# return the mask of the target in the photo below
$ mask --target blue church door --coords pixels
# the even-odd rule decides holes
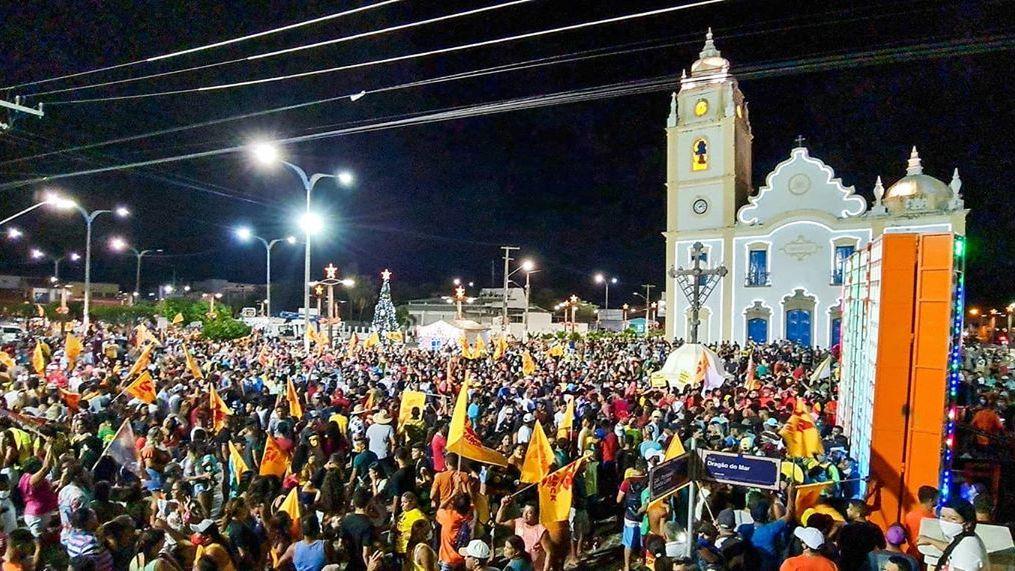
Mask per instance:
[[[754,318],[747,321],[747,333],[748,339],[756,343],[763,344],[768,343],[768,320],[761,318]]]
[[[786,336],[787,340],[795,342],[803,346],[811,347],[811,312],[806,310],[791,310],[786,312]]]
[[[841,318],[833,318],[831,321],[830,342],[829,347],[832,347],[840,343],[841,338]]]

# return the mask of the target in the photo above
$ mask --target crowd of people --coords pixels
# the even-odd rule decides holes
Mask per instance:
[[[719,388],[653,386],[648,379],[676,346],[660,338],[605,337],[567,342],[531,340],[465,359],[456,345],[435,351],[387,341],[370,347],[316,344],[307,353],[301,340],[270,338],[257,334],[233,341],[210,341],[185,328],[128,327],[95,322],[76,349],[49,329],[37,329],[8,347],[0,369],[0,550],[3,570],[81,569],[150,571],[271,569],[448,571],[497,569],[524,571],[596,567],[689,570],[917,570],[921,561],[917,545],[936,545],[952,570],[972,571],[985,555],[975,534],[976,511],[961,499],[939,507],[936,489],[922,488],[919,507],[886,531],[867,521],[868,509],[848,442],[835,422],[836,376],[812,374],[828,353],[785,343],[744,347],[727,343],[712,348],[725,364],[728,380]],[[687,488],[661,499],[651,497],[647,474],[677,451],[704,449],[782,458],[783,488],[767,491],[704,482],[692,500]],[[529,445],[538,434],[549,435],[552,471],[577,463],[568,518],[556,522],[541,516],[538,490],[522,481]],[[475,461],[447,449],[459,388],[468,379],[468,434],[504,458],[503,464]],[[821,435],[821,446],[804,457],[787,455],[784,428],[794,415],[804,415]],[[940,517],[945,541],[918,535],[923,517]],[[419,405],[404,411],[401,397],[409,390],[426,396]],[[798,490],[822,483],[807,503]],[[693,513],[694,529],[687,529],[687,511]],[[146,373],[153,384],[137,388]]]

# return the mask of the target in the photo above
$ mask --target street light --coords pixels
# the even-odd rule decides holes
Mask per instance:
[[[82,327],[83,333],[87,334],[89,329],[90,321],[89,315],[91,294],[90,288],[91,284],[90,270],[92,226],[95,219],[102,214],[115,212],[110,210],[95,210],[90,212],[73,200],[53,195],[47,200],[61,210],[67,210],[76,209],[82,216],[86,224],[85,278],[83,313]],[[116,215],[122,217],[129,215],[129,211],[123,206],[115,208]]]
[[[19,217],[45,205],[52,205],[60,207],[61,203],[67,201],[55,195],[48,194],[42,202],[37,203],[14,214],[0,221],[0,225],[5,224]],[[22,234],[16,229],[10,229],[8,235],[10,237],[16,238]],[[11,236],[11,230],[18,234],[16,236]]]
[[[527,259],[522,262],[521,269],[526,272],[525,291],[525,307],[523,313],[523,342],[528,340],[530,297],[531,295],[530,278],[532,274],[541,271],[536,269],[533,261]]]
[[[17,228],[12,227],[7,230],[7,235],[8,239],[15,240],[23,236],[23,232]]]
[[[326,178],[334,178],[340,186],[350,186],[353,182],[353,175],[346,170],[335,174],[316,173],[308,177],[305,171],[296,165],[282,159],[279,149],[270,142],[258,142],[251,145],[251,151],[256,160],[265,165],[271,165],[280,163],[295,172],[303,186],[306,198],[304,214],[301,221],[301,227],[304,231],[305,236],[304,291],[304,351],[310,351],[310,339],[309,335],[310,327],[310,297],[311,235],[320,231],[323,227],[323,222],[311,212],[311,193],[317,182]]]
[[[609,309],[609,288],[611,284],[617,284],[618,282],[617,277],[607,278],[601,273],[597,273],[594,277],[595,283],[600,284],[604,284],[605,288],[605,294],[604,309]]]
[[[142,259],[145,256],[151,254],[160,254],[164,251],[161,249],[151,249],[139,250],[129,245],[123,238],[116,237],[111,239],[109,245],[115,251],[122,251],[129,250],[136,258],[135,287],[134,292],[136,294],[130,297],[130,304],[133,305],[137,294],[140,290],[141,271]]]
[[[45,253],[39,249],[35,248],[33,248],[30,252],[30,256],[34,259],[40,259],[45,257]]]
[[[249,227],[238,227],[234,232],[238,239],[243,242],[247,242],[253,239],[260,241],[266,249],[266,284],[265,315],[271,317],[271,294],[270,290],[271,284],[271,251],[274,245],[282,241],[292,244],[296,242],[295,236],[289,236],[285,238],[280,238],[269,241],[259,236],[255,235]]]

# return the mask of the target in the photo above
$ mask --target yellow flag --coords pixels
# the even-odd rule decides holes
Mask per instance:
[[[482,356],[486,353],[486,346],[482,336],[477,335],[475,346],[473,354],[476,359]]]
[[[329,417],[329,422],[335,422],[338,426],[340,431],[343,435],[347,434],[348,430],[348,425],[349,421],[348,417],[338,413],[336,413]]]
[[[0,364],[2,364],[6,367],[8,371],[14,368],[15,364],[13,359],[6,351],[0,350]]]
[[[524,376],[532,375],[536,370],[536,366],[534,361],[529,351],[525,351],[522,355],[522,371]]]
[[[585,458],[581,458],[550,474],[538,483],[540,521],[544,526],[568,520],[572,504],[574,479]]]
[[[151,352],[154,346],[149,343],[142,351],[135,362],[131,367],[126,378],[131,378],[137,375],[142,371],[146,369],[150,363],[151,359]]]
[[[218,393],[213,384],[209,384],[209,407],[212,415],[213,427],[216,433],[222,429],[226,423],[226,417],[233,414],[231,409],[227,406]]]
[[[296,419],[301,419],[303,415],[303,409],[297,392],[291,379],[287,381],[286,395],[286,399],[289,405],[289,409],[290,415]]]
[[[68,334],[65,339],[65,354],[67,358],[69,367],[73,367],[75,365],[78,358],[83,349],[83,344],[77,337],[72,334]]]
[[[568,401],[559,427],[557,433],[557,438],[569,439],[570,433],[573,429],[575,409],[574,399],[572,396]]]
[[[400,430],[405,423],[412,418],[411,413],[413,408],[418,408],[420,411],[420,416],[422,419],[422,414],[425,408],[426,395],[418,391],[406,390],[402,392],[398,418],[397,428]]]
[[[37,341],[33,353],[31,361],[34,369],[40,375],[44,375],[47,362],[42,346],[43,346],[41,341]]]
[[[178,325],[182,323],[183,323],[184,319],[183,314],[179,312],[173,317],[172,321],[172,325]]]
[[[685,453],[685,449],[681,439],[679,433],[675,433],[672,438],[665,452],[664,461],[672,459]]]
[[[154,381],[148,371],[143,371],[125,390],[126,393],[133,397],[152,405],[156,400],[156,394]]]
[[[468,341],[467,337],[463,334],[459,341],[461,350],[461,354],[463,358],[470,359],[474,359],[478,356],[473,349]]]
[[[184,344],[183,346],[183,350],[185,358],[186,367],[195,379],[202,380],[204,379],[204,375],[197,363]]]
[[[386,333],[386,338],[390,341],[397,343],[404,343],[404,334],[400,331],[391,331]]]
[[[347,357],[350,358],[354,355],[356,350],[359,343],[359,339],[357,334],[353,333],[348,342],[347,347]]]
[[[547,350],[547,355],[551,357],[562,357],[564,354],[564,350],[563,346],[559,344],[556,344]]]
[[[242,475],[250,470],[242,455],[238,450],[233,442],[229,440],[228,444],[229,454],[229,461],[230,471],[238,486],[240,485]]]
[[[259,469],[259,475],[263,476],[268,475],[272,475],[282,478],[288,469],[290,461],[287,455],[281,449],[272,437],[268,435],[265,445]]]
[[[824,452],[819,433],[809,412],[805,409],[802,400],[798,399],[796,403],[796,409],[780,433],[786,445],[786,456],[791,457],[798,457],[809,458],[815,454]]]
[[[536,421],[526,452],[521,470],[520,481],[526,483],[538,483],[550,473],[550,469],[555,459],[552,448],[539,421]]]
[[[379,344],[380,342],[379,334],[375,331],[370,334],[364,342],[363,345],[365,349],[370,349]]]
[[[507,350],[507,342],[505,336],[501,335],[495,342],[495,345],[493,357],[495,360],[499,360],[503,357]]]
[[[292,532],[295,536],[299,534],[301,516],[301,509],[299,499],[300,486],[294,486],[290,491],[279,508],[279,511],[287,513],[291,517]]]
[[[468,392],[469,380],[467,377],[459,392],[449,428],[447,443],[447,450],[458,454],[463,457],[484,463],[502,466],[507,466],[507,459],[497,451],[485,447],[472,428],[467,424]]]

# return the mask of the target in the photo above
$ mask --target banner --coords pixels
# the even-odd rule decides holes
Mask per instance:
[[[426,395],[422,392],[410,390],[404,390],[401,395],[401,399],[398,417],[397,429],[400,430],[407,421],[411,419],[411,412],[413,408],[418,408],[420,412],[420,418],[422,418],[422,414],[425,409]]]
[[[568,521],[573,499],[573,488],[574,478],[586,458],[581,458],[550,474],[538,484],[540,521],[545,527],[557,522]]]

